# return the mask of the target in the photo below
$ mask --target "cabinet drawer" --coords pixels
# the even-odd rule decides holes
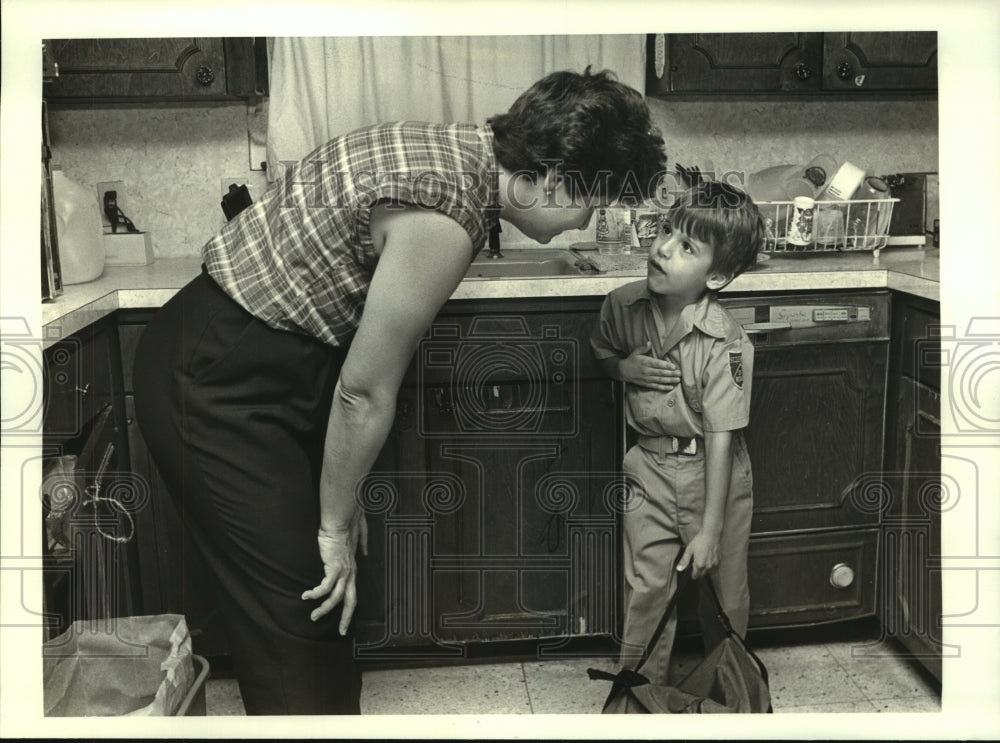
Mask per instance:
[[[71,438],[78,436],[97,415],[112,402],[112,387],[111,348],[107,337],[101,332],[79,333],[59,343],[45,352],[45,406],[44,429],[46,437]]]
[[[842,532],[808,533],[751,539],[748,564],[750,591],[750,628],[780,627],[856,619],[874,615],[877,583],[879,533],[877,528]],[[679,603],[679,632],[685,635],[699,635],[700,629],[697,614],[697,590],[688,590]],[[834,577],[846,586],[839,588],[832,583]]]
[[[849,619],[874,615],[875,608],[877,561],[879,533],[877,529],[795,535],[752,539],[750,547],[749,570],[751,601],[751,626],[758,627]]]

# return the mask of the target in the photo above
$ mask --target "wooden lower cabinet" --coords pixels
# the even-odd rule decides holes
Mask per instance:
[[[750,628],[793,626],[874,617],[879,583],[877,574],[880,537],[881,502],[871,499],[882,469],[890,300],[887,292],[827,292],[806,294],[725,298],[724,303],[751,332],[755,347],[750,422],[746,435],[754,482],[754,508],[748,569],[751,594]],[[837,317],[854,316],[855,321],[823,323],[753,332],[754,324],[789,318]],[[698,632],[694,601],[682,603],[682,631]]]
[[[602,376],[587,342],[600,300],[571,305],[564,301],[528,303],[517,313],[507,304],[449,304],[420,346],[401,393],[395,427],[363,494],[370,516],[370,553],[359,568],[361,599],[358,628],[367,653],[383,658],[410,653],[446,658],[461,652],[461,643],[617,633],[621,584],[620,518],[613,501],[624,441],[618,388]],[[757,340],[749,446],[756,484],[751,552],[752,627],[789,626],[875,616],[881,504],[869,502],[865,476],[881,473],[890,297],[887,292],[747,298],[752,320],[769,302],[796,316],[833,305],[864,308],[868,321],[769,333]],[[681,608],[682,632],[691,629],[694,616],[688,601]]]
[[[941,451],[940,334],[935,328],[940,324],[938,303],[896,295],[894,315],[893,373],[887,410],[887,458],[883,481],[888,506],[884,520],[883,578],[885,587],[878,610],[885,633],[899,641],[938,681],[942,681],[943,632],[942,627],[941,513],[949,494],[941,475]]]
[[[87,327],[44,350],[44,411],[42,457],[42,496],[43,592],[47,640],[66,630],[75,620],[106,620],[140,611],[138,565],[139,540],[133,519],[147,499],[143,481],[130,472],[124,408],[121,403],[118,349],[111,324],[102,321]],[[12,363],[18,363],[18,355],[11,354]]]
[[[620,467],[625,445],[621,388],[607,379],[590,352],[589,337],[603,298],[449,302],[420,344],[399,391],[395,423],[373,470],[359,487],[357,498],[368,515],[369,550],[358,562],[359,605],[354,620],[359,656],[375,660],[457,658],[469,643],[532,640],[556,645],[577,637],[617,637],[621,614]],[[887,548],[902,545],[915,524],[913,508],[892,510],[874,495],[884,480],[883,445],[888,347],[889,294],[876,292],[779,295],[768,301],[793,316],[832,304],[864,308],[871,321],[792,332],[778,329],[756,335],[752,419],[747,435],[754,475],[755,509],[750,548],[751,628],[769,628],[841,621],[883,615],[895,590],[894,615],[934,645],[934,612],[923,609],[940,601],[939,583],[886,577]],[[225,655],[227,642],[210,587],[184,576],[198,576],[198,564],[135,424],[127,426],[131,470],[149,483],[149,506],[137,514],[141,609],[146,613],[181,611],[188,615],[200,654]],[[131,357],[149,312],[118,311],[126,417],[131,422]],[[926,412],[898,409],[899,420],[934,414],[922,383],[902,395]],[[729,297],[728,302],[751,319],[762,320],[761,296]],[[916,431],[910,441],[911,462],[930,462],[932,439]],[[682,602],[681,632],[698,631],[690,602]],[[922,548],[939,552],[939,534],[932,522]],[[893,346],[893,371],[901,353]]]
[[[591,354],[588,339],[600,302],[570,303],[565,301],[526,303],[522,312],[489,303],[449,304],[421,344],[400,393],[395,427],[360,496],[369,515],[369,555],[359,562],[359,607],[357,619],[361,656],[385,659],[397,655],[447,658],[461,653],[463,643],[613,634],[616,626],[620,552],[615,511],[619,464],[620,400],[616,385],[604,377]]]

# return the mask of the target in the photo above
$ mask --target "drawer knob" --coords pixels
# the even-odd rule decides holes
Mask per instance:
[[[804,62],[800,62],[795,65],[794,72],[799,79],[804,81],[810,79],[813,74],[812,68]]]
[[[853,584],[855,576],[854,570],[848,565],[844,563],[839,563],[832,568],[830,575],[829,582],[833,587],[841,590],[849,587]]]
[[[837,77],[841,80],[846,80],[850,79],[853,73],[852,65],[848,62],[844,61],[838,64],[836,70]]]
[[[199,84],[206,87],[212,84],[215,80],[216,76],[214,71],[210,66],[202,65],[196,72],[196,79]]]

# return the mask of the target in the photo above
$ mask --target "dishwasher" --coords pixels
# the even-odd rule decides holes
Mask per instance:
[[[722,295],[721,302],[751,337],[755,350],[750,422],[746,434],[754,481],[754,509],[749,564],[751,596],[751,627],[774,627],[849,620],[876,615],[881,517],[888,507],[881,484],[884,419],[889,343],[890,294],[886,291],[866,292],[818,292],[759,296]]]

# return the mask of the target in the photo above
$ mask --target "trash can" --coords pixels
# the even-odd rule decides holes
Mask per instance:
[[[205,684],[210,672],[208,661],[192,652],[190,635],[183,615],[166,615],[75,621],[65,633],[43,644],[44,711],[46,716],[189,716],[206,714]]]

